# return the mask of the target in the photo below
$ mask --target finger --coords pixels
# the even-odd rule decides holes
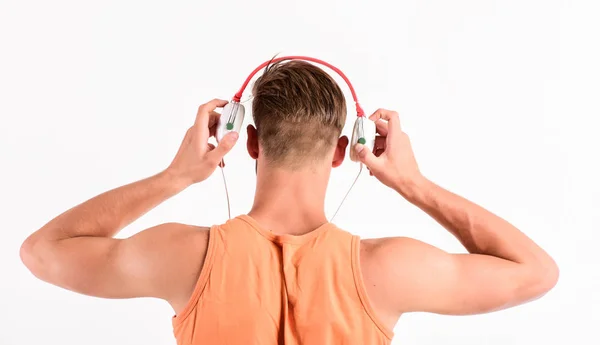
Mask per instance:
[[[203,138],[208,138],[209,134],[209,122],[211,117],[210,115],[217,107],[221,107],[225,106],[228,102],[224,100],[218,99],[213,99],[213,100],[200,106],[196,115],[195,126],[199,129],[200,133]]]
[[[214,125],[209,127],[209,137],[216,137],[217,129],[217,125]]]
[[[208,124],[209,118],[208,113],[206,113],[203,109],[201,105],[198,109],[198,111],[195,122],[193,127],[195,131],[197,131],[201,139],[201,142],[205,142],[208,140],[209,134]]]
[[[393,128],[401,129],[401,127],[398,113],[397,112],[380,108],[372,114],[369,118],[370,120],[375,121],[380,120],[378,119],[383,119],[388,121],[388,132],[393,131]]]
[[[386,145],[386,149],[394,150],[400,139],[400,135],[402,134],[402,129],[401,129],[399,116],[397,112],[384,109],[379,109],[369,117],[376,122],[381,122],[380,119],[387,120],[387,133],[386,138],[387,142]]]
[[[216,163],[220,163],[225,155],[233,148],[239,136],[237,132],[230,132],[220,141],[217,147],[213,150],[207,153],[208,158]]]
[[[388,123],[382,120],[379,119],[375,121],[376,131],[376,133],[381,135],[382,136],[387,136],[388,134]]]
[[[228,102],[228,101],[220,99],[214,99],[204,104],[203,104],[199,107],[197,116],[202,115],[208,115],[212,112],[218,107],[224,107]]]
[[[370,151],[366,148],[366,146],[360,144],[356,144],[353,149],[355,149],[360,162],[361,162],[367,166],[368,169],[372,171],[377,170],[379,163],[378,158]]]
[[[209,152],[215,149],[216,148],[214,144],[210,143],[208,143],[208,152]],[[224,159],[223,159],[219,162],[218,166],[221,167],[225,167]]]
[[[211,128],[217,125],[219,121],[220,117],[221,114],[215,111],[210,111],[209,114],[209,118],[208,127]]]
[[[217,128],[218,126],[221,114],[218,113],[214,111],[211,111],[209,115],[209,120],[208,124],[209,132],[209,137],[216,137]]]
[[[392,120],[394,118],[398,118],[398,113],[395,111],[379,108],[372,114],[369,117],[370,120],[375,121],[379,119],[382,119],[388,121]]]

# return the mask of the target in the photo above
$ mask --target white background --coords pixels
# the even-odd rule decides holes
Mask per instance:
[[[200,103],[216,97],[230,99],[252,68],[276,54],[303,54],[322,58],[340,67],[350,77],[367,112],[383,107],[399,110],[424,174],[439,184],[477,202],[514,223],[547,250],[559,264],[562,273],[558,285],[544,298],[514,309],[480,316],[454,317],[421,314],[405,315],[396,327],[394,344],[599,344],[600,279],[598,245],[600,225],[598,127],[600,84],[600,6],[594,1],[523,0],[387,1],[196,1],[182,2],[120,1],[0,1],[0,345],[43,344],[174,344],[170,321],[172,312],[165,302],[150,299],[104,300],[78,295],[36,280],[20,262],[18,252],[23,239],[62,211],[101,192],[155,174],[170,162]],[[415,237],[456,253],[463,250],[456,240],[422,212],[364,174],[336,220],[341,227],[365,237],[402,235]],[[227,220],[221,176],[217,175],[171,199],[124,230],[121,237],[162,222],[177,221],[207,226]],[[251,205],[255,183],[253,163],[239,144],[226,161],[234,214],[246,213]],[[327,200],[328,214],[332,214],[359,168],[349,161],[334,172]],[[347,123],[354,121],[351,106]]]

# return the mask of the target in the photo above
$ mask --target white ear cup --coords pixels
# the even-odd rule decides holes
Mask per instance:
[[[238,102],[232,101],[224,107],[217,126],[216,136],[217,142],[220,142],[227,133],[234,131],[239,133],[244,120],[245,110],[244,106]]]
[[[376,128],[374,122],[369,120],[365,120],[364,117],[358,117],[354,125],[351,139],[350,144],[350,159],[355,162],[359,162],[358,156],[354,148],[356,144],[360,142],[360,143],[364,145],[366,149],[372,151],[374,144],[376,132]]]

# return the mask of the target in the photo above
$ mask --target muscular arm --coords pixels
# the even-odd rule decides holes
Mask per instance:
[[[183,189],[186,185],[167,173],[163,172],[151,177],[120,187],[97,196],[59,215],[29,237],[21,247],[21,257],[26,265],[38,278],[58,286],[84,294],[109,298],[156,297],[168,300],[175,308],[185,302],[185,296],[190,294],[203,256],[196,253],[205,250],[208,237],[207,230],[181,224],[169,223],[153,227],[126,239],[113,238],[121,229],[154,207]],[[194,258],[190,255],[196,251]]]
[[[371,282],[370,295],[377,299],[390,301],[396,314],[415,311],[421,311],[445,314],[471,314],[488,312],[514,306],[531,300],[544,294],[555,285],[558,277],[558,269],[551,257],[523,233],[506,221],[481,207],[423,178],[415,185],[399,190],[407,199],[434,218],[457,238],[471,254],[449,254],[439,249],[416,240],[405,238],[388,238],[365,241],[363,262],[369,274],[364,278]]]
[[[398,113],[380,108],[369,119],[376,121],[377,133],[374,150],[370,152],[362,146],[355,147],[359,158],[380,181],[397,191],[406,199],[426,212],[455,236],[471,254],[453,255],[421,242],[405,238],[391,238],[363,241],[361,259],[364,277],[370,297],[387,320],[393,320],[404,312],[421,311],[445,314],[468,314],[488,312],[520,304],[542,295],[554,286],[558,278],[558,268],[550,256],[523,233],[503,219],[475,204],[438,186],[421,175],[408,136],[402,130]]]
[[[193,183],[198,183],[210,176],[224,156],[233,146],[237,138],[236,134],[230,133],[215,147],[207,143],[219,115],[214,110],[225,105],[226,101],[214,100],[199,107],[195,123],[188,131],[172,163],[162,172],[148,178],[120,187],[97,196],[61,214],[26,239],[21,248],[21,260],[37,277],[48,282],[80,293],[107,298],[154,297],[168,300],[177,312],[182,308],[191,294],[204,261],[208,240],[208,230],[197,227],[172,223],[162,224],[146,230],[126,239],[117,239],[113,237],[123,228],[162,202],[178,193]]]

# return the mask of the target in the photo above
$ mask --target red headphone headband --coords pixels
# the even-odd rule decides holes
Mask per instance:
[[[287,56],[277,58],[264,62],[251,72],[237,93],[233,96],[233,101],[239,102],[245,89],[250,81],[254,75],[269,64],[278,62],[286,60],[303,60],[312,62],[320,64],[325,66],[329,68],[334,71],[342,77],[348,86],[351,92],[353,99],[355,103],[356,107],[357,116],[360,117],[364,116],[364,112],[359,103],[354,89],[350,81],[342,71],[336,67],[324,61],[315,58],[304,56]]]

